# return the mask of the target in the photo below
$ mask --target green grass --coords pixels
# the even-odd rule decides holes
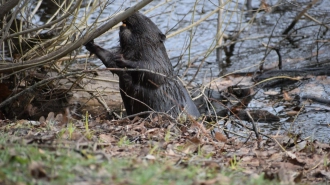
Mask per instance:
[[[27,145],[18,142],[14,143],[9,142],[8,135],[0,133],[0,184],[65,184],[80,183],[84,182],[88,184],[100,183],[101,184],[146,184],[150,185],[157,184],[172,184],[183,185],[204,182],[210,180],[218,184],[272,184],[261,177],[252,179],[235,170],[227,169],[220,170],[219,166],[214,167],[210,166],[191,164],[188,162],[181,162],[180,165],[176,165],[172,158],[156,157],[156,160],[147,160],[142,157],[120,158],[111,158],[110,160],[93,153],[89,150],[76,150],[69,148],[62,147],[55,148],[47,145],[42,147],[41,146]]]

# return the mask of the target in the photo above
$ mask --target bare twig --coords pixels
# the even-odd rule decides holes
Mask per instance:
[[[330,27],[327,25],[319,21],[307,13],[305,13],[304,16],[317,23],[325,27],[329,30],[330,30]]]
[[[295,26],[304,14],[319,0],[313,0],[312,2],[305,7],[305,9],[298,14],[291,23],[284,31],[282,34],[285,35],[287,35],[291,29]]]
[[[79,7],[82,0],[78,0],[80,1],[76,2],[75,6],[72,7],[66,14],[59,18],[54,21],[50,22],[49,23],[35,28],[27,29],[23,31],[18,32],[4,37],[3,39],[5,40],[11,38],[28,33],[29,33],[43,29],[53,25],[57,23],[62,21],[73,13]]]
[[[226,2],[221,6],[220,6],[211,12],[201,19],[186,27],[170,34],[166,36],[168,37],[166,38],[168,38],[172,37],[176,35],[192,28],[201,23],[211,16],[216,13],[228,3],[231,1],[228,1]],[[226,37],[226,35],[223,35],[223,37]]]
[[[278,69],[282,69],[282,57],[280,53],[280,49],[281,48],[277,47],[270,46],[264,43],[262,43],[264,46],[273,50],[277,53],[279,61],[278,67],[280,68]]]
[[[77,75],[83,73],[88,73],[95,72],[95,70],[85,70],[87,71],[82,71],[66,74],[59,75],[54,77],[52,77],[42,80],[27,88],[16,94],[9,98],[8,98],[4,101],[0,103],[0,108],[7,104],[11,102],[20,96],[29,91],[31,91],[36,88],[53,80],[58,79],[64,78],[70,76]]]
[[[251,115],[249,111],[246,111],[247,114],[251,122],[253,127],[252,127],[254,132],[255,132],[257,140],[258,148],[260,148],[260,142],[261,138],[260,138],[258,130],[255,122],[254,121],[254,120]]]
[[[2,38],[1,36],[0,43],[3,43],[4,39],[4,37],[3,36],[9,33],[10,27],[16,17],[16,16],[18,13],[28,2],[29,1],[25,0],[21,6],[16,6],[15,11],[14,10],[13,14],[10,19],[7,25],[4,29],[2,29],[3,32],[1,34]]]
[[[84,44],[93,39],[99,36],[107,31],[115,25],[117,24],[128,17],[132,14],[140,9],[152,1],[153,0],[143,0],[132,7],[128,9],[124,12],[119,14],[110,20],[105,24],[96,29],[89,33],[87,33],[80,38],[75,42],[67,45],[45,56],[39,57],[38,58],[27,61],[25,61],[23,66],[21,63],[16,63],[8,65],[4,65],[0,70],[0,73],[5,72],[10,72],[31,67],[35,67],[40,66],[60,58],[80,47]]]

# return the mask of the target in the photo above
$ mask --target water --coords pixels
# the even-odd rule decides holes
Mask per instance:
[[[284,69],[298,68],[309,65],[317,65],[321,63],[329,63],[330,47],[329,43],[330,35],[326,30],[325,26],[304,16],[295,26],[296,31],[292,35],[292,39],[297,40],[294,45],[289,43],[282,35],[283,31],[287,28],[296,15],[304,9],[310,1],[306,0],[286,1],[265,1],[273,8],[271,12],[260,11],[254,18],[247,16],[244,0],[224,1],[226,5],[223,10],[221,31],[230,36],[236,36],[239,32],[230,63],[225,63],[226,55],[222,52],[221,64],[226,64],[220,66],[216,59],[216,54],[215,50],[217,29],[217,14],[212,15],[197,26],[179,34],[170,36],[175,32],[203,18],[216,8],[218,4],[217,0],[172,0],[165,1],[155,0],[141,10],[156,23],[159,27],[168,37],[165,43],[168,53],[180,77],[187,81],[191,80],[197,72],[197,76],[192,84],[195,88],[199,88],[216,77],[239,70],[247,72],[258,70],[258,65],[261,61],[265,61],[264,69],[276,69],[279,58],[275,51],[268,49],[266,45],[280,48]],[[281,122],[272,124],[259,123],[266,133],[275,133],[280,126],[283,130],[291,130],[303,133],[304,137],[310,136],[325,141],[330,141],[330,126],[329,106],[323,106],[316,104],[306,105],[304,110],[294,119],[287,117],[286,112],[294,108],[293,104],[287,106],[280,95],[273,98],[260,92],[250,104],[248,108],[263,109],[281,117]],[[99,11],[103,11],[98,19],[106,19],[114,14],[135,4],[137,0],[127,0],[125,1],[113,1],[103,10],[101,4],[95,14],[91,16],[88,24],[94,23]],[[307,13],[316,20],[330,26],[330,0],[319,0]],[[100,45],[108,49],[118,46],[118,29],[112,29],[94,41]],[[329,83],[323,82],[325,88],[320,90],[324,98],[330,99]],[[304,84],[308,88],[302,88],[296,95],[311,94],[309,86]],[[252,7],[259,8],[259,1],[253,1]],[[95,63],[101,65],[100,60],[94,60]],[[83,9],[78,16],[83,16]],[[229,44],[230,40],[222,42]],[[194,65],[188,66],[189,62]]]
[[[278,61],[278,56],[275,51],[268,50],[265,45],[280,47],[283,64],[283,68],[296,68],[321,62],[329,59],[329,42],[315,42],[330,38],[328,31],[323,34],[325,27],[305,17],[296,24],[293,38],[297,40],[296,45],[292,45],[282,37],[282,33],[288,26],[294,18],[311,1],[301,0],[288,3],[284,1],[278,4],[274,1],[265,1],[271,6],[279,5],[273,8],[273,12],[261,12],[253,19],[246,14],[244,0],[239,0],[228,3],[223,11],[223,18],[221,31],[230,36],[240,33],[236,43],[231,61],[225,68],[220,67],[216,60],[215,49],[217,29],[217,13],[211,16],[197,26],[189,30],[167,38],[165,43],[168,53],[180,76],[189,81],[195,74],[200,64],[201,67],[193,84],[198,87],[218,76],[239,70],[248,71],[256,71],[260,62],[264,60],[266,69],[276,68]],[[303,137],[310,137],[325,141],[330,141],[330,121],[329,110],[321,108],[318,112],[315,108],[303,110],[295,120],[290,119],[285,113],[292,109],[294,105],[288,106],[273,101],[281,101],[281,95],[271,99],[268,95],[263,95],[262,90],[248,106],[254,109],[263,109],[281,117],[280,123],[268,124],[260,123],[261,128],[267,133],[275,134],[280,126],[282,132],[287,131],[303,133]],[[141,10],[141,12],[149,11],[145,14],[152,19],[167,36],[178,30],[182,29],[203,18],[217,7],[219,1],[203,0],[197,1],[191,0],[169,1],[168,2],[155,0],[146,7]],[[329,25],[330,19],[329,13],[330,1],[322,0],[315,5],[307,13],[314,18]],[[100,43],[106,48],[111,48],[118,45],[118,30],[112,30],[95,41]],[[105,11],[100,17],[104,18],[135,4],[137,1],[124,1],[123,3],[115,1]],[[253,1],[252,7],[259,8],[259,1]],[[220,63],[224,63],[226,57],[223,53]],[[299,95],[310,92],[302,89]],[[147,10],[160,4],[160,6],[151,11]],[[188,62],[193,62],[193,67],[188,68]],[[324,98],[330,98],[329,92]],[[314,103],[313,106],[321,107]]]

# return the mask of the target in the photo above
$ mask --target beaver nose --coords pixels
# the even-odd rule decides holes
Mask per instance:
[[[126,22],[127,24],[126,20],[123,20],[122,22],[122,26],[126,27]]]

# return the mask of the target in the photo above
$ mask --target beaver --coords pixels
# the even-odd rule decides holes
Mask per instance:
[[[128,71],[122,70],[112,70],[111,72],[119,76],[119,84],[121,96],[126,110],[127,115],[130,115],[147,111],[165,112],[174,117],[178,116],[182,113],[186,113],[195,117],[200,117],[198,109],[183,85],[174,74],[174,70],[166,51],[164,44],[166,37],[155,24],[149,18],[138,12],[136,12],[123,21],[120,27],[119,36],[120,47],[113,51],[109,51],[95,44],[93,40],[89,42],[85,45],[86,49],[99,58],[107,68],[116,68],[137,69]]]

